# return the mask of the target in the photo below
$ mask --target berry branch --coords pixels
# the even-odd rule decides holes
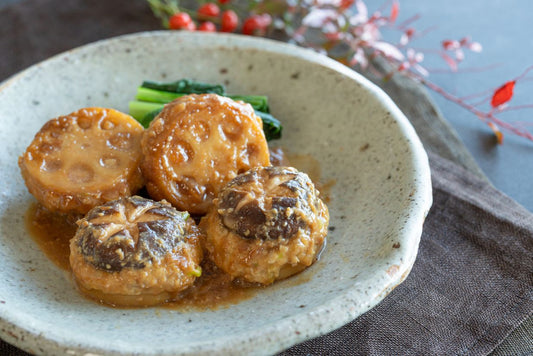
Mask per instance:
[[[401,73],[424,85],[428,88],[472,113],[491,128],[499,144],[503,143],[503,130],[533,141],[532,125],[521,122],[506,122],[498,116],[503,113],[515,110],[533,109],[533,105],[509,105],[517,82],[533,79],[527,76],[533,67],[526,68],[524,72],[515,78],[505,82],[495,89],[460,97],[452,94],[428,79],[431,73],[444,70],[430,70],[423,65],[425,55],[435,55],[441,58],[447,66],[449,72],[460,72],[459,66],[467,52],[481,52],[482,46],[468,37],[457,40],[448,39],[441,42],[437,48],[424,49],[413,47],[412,43],[433,29],[417,30],[413,25],[420,16],[415,14],[397,25],[400,9],[400,0],[389,0],[371,14],[363,0],[252,0],[246,1],[228,0],[187,2],[178,0],[147,0],[153,12],[161,21],[164,27],[172,30],[238,32],[247,35],[283,38],[293,43],[314,49],[337,60],[354,69],[365,69],[378,72],[378,68],[373,68],[372,59],[378,57],[384,59],[393,70],[388,73],[380,73],[384,80]],[[396,31],[399,35],[398,43],[394,44],[383,39],[382,33],[384,29]],[[477,99],[477,103],[471,103],[471,99]]]

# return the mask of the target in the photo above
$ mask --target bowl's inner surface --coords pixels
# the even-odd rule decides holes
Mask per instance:
[[[78,50],[54,59],[27,72],[0,90],[0,114],[3,127],[0,131],[2,179],[0,214],[0,295],[5,319],[32,331],[47,330],[46,338],[72,345],[87,343],[102,349],[148,351],[172,349],[176,345],[193,345],[234,335],[243,335],[252,330],[271,330],[288,318],[328,305],[326,309],[336,308],[331,302],[349,291],[354,310],[332,311],[333,316],[365,311],[388,285],[395,270],[392,266],[412,263],[419,237],[406,237],[400,233],[410,205],[410,195],[415,189],[411,147],[395,118],[374,95],[356,81],[320,64],[282,53],[234,47],[232,43],[217,45],[189,40],[172,43],[166,35],[153,38],[128,38]],[[24,215],[32,199],[25,187],[17,166],[17,159],[44,122],[51,118],[87,106],[111,107],[127,112],[127,104],[134,96],[136,87],[145,79],[167,81],[188,78],[226,84],[230,93],[266,94],[270,97],[272,113],[284,124],[284,138],[276,143],[293,153],[310,155],[320,162],[323,182],[334,180],[329,205],[332,229],[329,233],[326,250],[318,262],[293,280],[282,281],[258,293],[253,298],[225,308],[202,311],[183,311],[161,308],[139,309],[113,309],[96,305],[78,294],[68,274],[54,266],[42,253],[26,232]],[[314,327],[302,325],[303,330]]]

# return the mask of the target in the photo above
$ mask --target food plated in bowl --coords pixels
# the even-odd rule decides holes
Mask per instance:
[[[281,149],[276,149],[283,159],[271,161],[266,134],[274,121],[281,128],[281,123],[270,114],[265,123],[251,104],[214,93],[191,93],[191,89],[177,89],[178,93],[160,90],[158,96],[180,95],[154,111],[144,113],[133,110],[136,118],[112,109],[86,108],[46,121],[19,160],[19,167],[28,190],[39,202],[28,214],[29,231],[44,230],[34,237],[44,251],[54,250],[53,256],[64,254],[62,260],[70,260],[66,270],[71,271],[79,291],[100,303],[115,307],[145,307],[199,298],[193,291],[203,285],[210,299],[226,302],[222,295],[235,288],[248,288],[243,282],[267,285],[300,272],[315,262],[326,238],[329,218],[328,210],[308,175],[292,167],[272,166],[282,162],[289,164]],[[182,79],[176,82],[157,84],[166,88],[185,81],[196,91],[211,84]],[[269,111],[268,99],[260,96],[263,110]],[[144,197],[134,195],[145,183]],[[129,108],[148,103],[134,100]],[[226,288],[216,284],[227,279]],[[43,215],[51,221],[42,225]],[[248,101],[258,97],[240,96]],[[225,93],[224,85],[214,85],[219,88]],[[69,241],[69,250],[61,248]],[[210,271],[207,277],[202,269]],[[200,229],[195,223],[201,220]]]
[[[310,51],[271,41],[229,35],[156,32],[126,36],[100,42],[60,55],[33,67],[5,82],[0,91],[0,114],[7,130],[0,131],[3,153],[1,157],[3,181],[0,233],[1,281],[8,287],[0,292],[0,315],[4,339],[33,352],[62,353],[167,354],[275,352],[343,325],[373,306],[406,277],[415,258],[424,218],[431,204],[431,189],[426,155],[413,129],[389,98],[363,78],[338,63]],[[284,124],[283,138],[275,143],[295,155],[307,155],[320,164],[320,182],[334,182],[329,192],[329,229],[327,244],[318,261],[303,272],[262,289],[249,298],[214,309],[175,309],[169,308],[113,309],[91,302],[78,293],[70,276],[51,262],[28,235],[23,217],[33,200],[20,177],[17,161],[45,121],[85,107],[106,107],[125,112],[138,84],[147,78],[161,80],[186,77],[226,85],[231,92],[268,95],[274,113]]]

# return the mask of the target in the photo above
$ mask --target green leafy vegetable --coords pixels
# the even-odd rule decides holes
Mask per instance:
[[[263,129],[265,136],[268,141],[281,138],[282,132],[282,126],[280,122],[275,118],[271,114],[259,111],[256,111],[256,114],[262,119],[263,125]]]
[[[142,124],[141,120],[143,120],[146,115],[156,110],[161,110],[164,105],[163,103],[139,101],[138,100],[129,102],[129,114],[138,121]],[[149,126],[149,121],[148,124]]]
[[[179,97],[183,96],[188,94],[170,92],[159,90],[152,89],[141,86],[137,88],[137,93],[134,99],[141,101],[157,103],[167,103],[172,101]]]
[[[256,111],[260,111],[265,113],[269,113],[270,111],[268,102],[268,98],[266,96],[250,95],[229,95],[227,96],[236,101],[243,101],[250,104]]]
[[[139,101],[155,103],[168,103],[178,98],[188,94],[182,93],[177,93],[158,90],[147,88],[141,86],[137,88],[137,92],[135,99]],[[266,96],[252,95],[225,95],[228,97],[236,101],[240,100],[250,104],[255,110],[264,112],[269,113],[268,99]]]
[[[143,126],[144,128],[148,128],[150,124],[161,111],[163,107],[161,107],[157,109],[147,113],[141,118],[143,119],[138,120]]]
[[[213,93],[225,96],[237,101],[242,101],[250,104],[263,122],[263,130],[267,140],[280,139],[282,132],[282,127],[280,122],[270,114],[270,110],[267,96],[260,95],[226,95],[224,86],[193,81],[188,79],[183,79],[178,81],[170,83],[161,83],[149,81],[144,81],[141,86],[137,88],[137,92],[134,101],[129,102],[129,108],[130,114],[146,128],[162,109],[164,105],[184,95],[192,94]]]
[[[204,83],[187,79],[182,79],[177,81],[168,83],[161,83],[153,81],[144,81],[141,86],[147,88],[163,91],[185,94],[197,94],[212,93],[220,95],[225,95],[225,89],[223,85],[216,84],[212,84]]]

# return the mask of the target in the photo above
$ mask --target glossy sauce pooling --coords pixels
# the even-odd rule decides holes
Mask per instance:
[[[166,303],[169,308],[206,308],[213,309],[230,304],[234,304],[252,297],[259,291],[265,287],[253,284],[243,283],[237,280],[232,281],[230,276],[219,269],[211,261],[204,261],[202,276],[196,280],[194,284],[186,290],[181,293],[174,301]]]
[[[329,203],[331,199],[331,188],[337,183],[334,179],[325,182],[321,181],[321,167],[320,162],[310,155],[304,154],[292,154],[280,147],[270,147],[270,156],[271,164],[275,166],[289,166],[297,168],[301,172],[305,172],[310,178],[319,192],[321,198],[325,203]]]
[[[251,298],[264,287],[243,283],[233,280],[210,262],[204,262],[202,266],[203,270],[202,276],[189,288],[176,297],[175,301],[169,302],[163,306],[174,309],[214,309],[236,303]],[[29,208],[26,214],[26,224],[28,232],[43,252],[55,265],[64,270],[70,271],[69,257],[70,253],[69,243],[71,238],[75,235],[77,228],[76,221],[82,216],[73,216],[65,214],[53,213],[35,202]],[[271,156],[274,152],[273,165],[292,165],[304,172],[308,172],[310,177],[315,183],[324,201],[329,201],[329,189],[336,183],[333,181],[319,184],[320,168],[318,161],[307,155],[288,155],[280,148],[271,149]],[[296,285],[307,282],[310,278],[308,274],[300,274],[291,278],[291,285]]]
[[[69,258],[70,250],[69,244],[70,240],[75,234],[77,227],[76,222],[78,217],[59,213],[52,213],[41,205],[37,203],[31,205],[26,214],[26,225],[30,235],[49,259],[58,267],[65,270],[70,270]]]
[[[229,276],[225,274],[209,262],[204,262],[202,276],[196,281],[194,285],[183,292],[173,301],[165,304],[168,308],[185,309],[191,308],[200,309],[214,309],[239,302],[252,297],[261,287],[249,284],[245,285],[236,281],[232,281]],[[77,227],[76,222],[78,217],[55,213],[51,212],[39,204],[32,204],[26,213],[26,226],[31,236],[48,258],[61,269],[70,270],[69,257],[70,252],[69,241],[75,235]]]

